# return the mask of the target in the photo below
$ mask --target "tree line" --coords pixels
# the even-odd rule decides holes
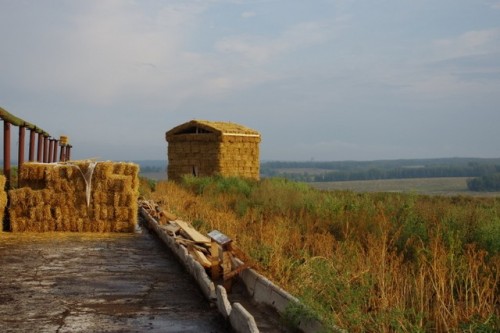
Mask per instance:
[[[495,190],[496,186],[500,183],[496,175],[500,173],[500,159],[449,158],[451,159],[423,159],[405,160],[357,161],[327,162],[316,162],[312,161],[306,162],[264,162],[261,166],[261,177],[282,177],[296,181],[309,182],[321,182],[367,180],[451,177],[470,177],[475,179],[469,181],[471,190]]]
[[[467,180],[467,185],[469,190],[474,191],[500,191],[500,173],[495,173],[493,174],[485,175]]]

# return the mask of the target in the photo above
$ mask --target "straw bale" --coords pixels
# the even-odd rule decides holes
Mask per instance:
[[[113,175],[109,177],[108,176],[107,185],[106,183],[108,190],[109,190],[113,192],[123,192],[127,190],[125,189],[132,189],[132,181],[131,177],[118,175]]]
[[[0,221],[3,223],[5,208],[7,204],[7,195],[5,191],[5,187],[6,179],[4,175],[0,175]],[[4,229],[2,228],[4,227],[0,228],[0,232]]]
[[[95,166],[90,182],[90,201],[87,202],[86,193],[87,185],[84,177],[89,169],[91,161],[76,161],[69,163],[50,164],[32,163],[26,163],[20,173],[25,187],[9,192],[11,204],[9,210],[11,214],[11,231],[92,231],[97,232],[114,231],[115,213],[120,216],[120,223],[129,223],[129,229],[120,226],[120,230],[133,230],[137,222],[138,173],[139,169],[137,165],[130,163],[98,162]]]
[[[113,231],[116,232],[133,232],[135,228],[125,221],[115,221],[113,224]]]
[[[39,180],[43,180],[45,177],[45,169],[43,168],[43,164],[39,163],[24,163],[19,173],[19,177],[22,179]]]
[[[130,194],[123,194],[119,196],[119,206],[126,206],[130,207],[137,204],[137,200]]]
[[[112,209],[111,207],[109,208],[106,206],[102,207],[101,208],[101,209],[99,217],[100,220],[107,220],[111,218],[112,220]]]
[[[120,207],[114,207],[115,215],[116,220],[126,221],[129,217],[129,209]]]
[[[116,163],[114,164],[113,173],[119,175],[120,175],[124,174],[125,170],[125,166],[124,163]]]
[[[126,163],[125,166],[124,175],[129,176],[134,176],[138,174],[139,170],[139,166],[135,164],[131,163]]]
[[[94,169],[95,175],[95,177],[99,179],[105,179],[110,175],[113,173],[114,167],[113,163],[109,162],[100,162],[102,163],[98,163],[95,170]]]

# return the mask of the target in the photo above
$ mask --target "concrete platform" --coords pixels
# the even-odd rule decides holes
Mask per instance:
[[[138,230],[135,234],[44,233],[38,234],[16,233],[0,233],[0,332],[231,332],[229,325],[217,311],[205,298],[191,278],[173,256],[156,238],[147,231]]]

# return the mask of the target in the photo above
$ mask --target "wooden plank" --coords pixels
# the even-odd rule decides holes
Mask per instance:
[[[223,280],[227,280],[232,278],[237,275],[244,270],[251,267],[251,266],[247,264],[242,264],[244,265],[241,265],[234,270],[223,275]]]
[[[187,235],[194,241],[198,243],[210,243],[210,239],[200,233],[186,222],[179,220],[175,220],[174,222],[178,224]]]
[[[166,231],[171,235],[174,235],[180,230],[180,226],[179,226],[175,224],[167,223],[169,224],[161,225],[160,224],[160,228]]]
[[[191,240],[187,239],[183,237],[174,237],[174,240],[178,243],[187,247],[192,247],[206,254],[210,254],[208,249],[206,247],[202,246]]]
[[[171,221],[175,221],[177,218],[178,217],[169,212],[161,210],[159,213],[160,222],[165,223],[167,223]]]
[[[225,274],[229,273],[232,269],[232,262],[231,257],[232,259],[232,254],[229,252],[223,252],[222,257],[221,267],[222,269],[222,273]]]
[[[200,251],[195,248],[193,248],[192,251],[193,254],[195,259],[204,267],[207,268],[211,268],[212,264],[210,260],[208,260],[206,256]]]
[[[186,247],[190,246],[191,245],[193,241],[185,239],[186,238],[180,237],[175,237],[174,239],[176,242],[177,243],[185,246]]]

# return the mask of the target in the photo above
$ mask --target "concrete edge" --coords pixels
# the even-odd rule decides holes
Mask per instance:
[[[300,301],[295,297],[283,289],[276,285],[271,281],[254,270],[250,268],[248,268],[239,273],[239,277],[245,286],[248,293],[256,303],[264,304],[273,308],[284,317],[288,308],[292,305],[301,305]],[[324,324],[320,321],[316,319],[305,316],[298,319],[298,327],[301,332],[308,333],[312,333],[326,331]],[[335,332],[346,332],[338,327],[330,327],[331,330]],[[234,262],[235,266],[239,266],[243,264],[243,262],[236,258]]]
[[[222,286],[218,285],[216,289],[217,301],[217,306],[219,311],[226,319],[229,318],[230,314],[232,310],[232,307],[228,298],[226,289]]]
[[[253,316],[239,303],[233,303],[232,310],[229,317],[229,320],[234,330],[239,333],[258,333],[259,331]]]
[[[185,247],[180,245],[160,227],[158,223],[154,218],[150,216],[144,208],[140,206],[140,213],[146,219],[148,226],[174,254],[190,275],[195,279],[204,295],[208,300],[216,302],[218,310],[224,318],[229,321],[233,329],[239,333],[258,333],[259,331],[254,318],[240,303],[234,303],[232,307],[228,298],[226,289],[222,286],[215,287],[214,283],[210,279],[203,266],[190,255]]]

